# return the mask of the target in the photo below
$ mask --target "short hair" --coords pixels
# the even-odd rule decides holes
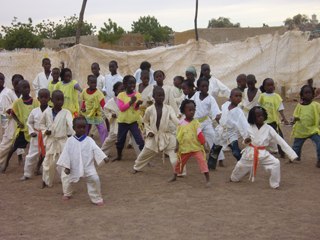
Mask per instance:
[[[75,126],[77,122],[81,121],[85,121],[85,122],[87,126],[87,121],[85,117],[81,116],[77,117],[74,118],[72,124],[73,122],[73,126]]]
[[[267,120],[268,115],[266,111],[263,107],[255,106],[249,111],[248,118],[248,123],[252,125],[255,124],[256,119],[255,116],[255,111],[258,109],[263,111],[264,116],[264,120]]]
[[[155,74],[157,73],[161,73],[165,78],[165,74],[162,70],[158,70],[154,72],[153,76],[157,75]]]
[[[186,105],[191,103],[194,104],[195,108],[196,106],[196,105],[194,101],[189,99],[184,99],[186,100],[182,101],[180,108],[180,112],[183,113],[184,113],[185,107]]]
[[[255,75],[251,74],[247,75],[247,79],[246,77],[247,82],[252,80],[255,81],[256,81],[256,79]]]
[[[39,90],[38,95],[39,97],[40,94],[47,93],[49,96],[50,98],[50,91],[48,89],[44,88],[43,88]]]
[[[141,73],[141,77],[147,75],[149,76],[149,72],[146,70],[142,70]]]
[[[242,79],[246,80],[247,76],[245,74],[241,74],[239,75],[238,75],[236,79],[239,80],[237,79]]]
[[[4,74],[0,72],[0,76],[1,74],[5,79],[5,75]]]
[[[115,93],[116,90],[122,85],[124,84],[121,82],[116,82],[113,86],[113,92]]]
[[[272,80],[274,82],[272,78],[268,78],[264,79],[264,80],[261,86],[260,85],[260,90],[262,93],[266,92],[265,88],[264,87],[265,83],[269,80]]]
[[[205,66],[209,66],[210,68],[209,64],[204,63],[202,64],[200,70],[201,68],[200,73],[199,79],[205,76],[204,75],[202,72],[202,68]]]
[[[236,92],[238,91],[242,93],[240,89],[236,88],[235,88],[233,89],[232,89],[230,93],[230,97]]]
[[[56,95],[62,94],[64,96],[63,92],[60,90],[54,90],[52,93],[52,99],[54,99]]]
[[[12,82],[15,80],[13,79],[17,79],[24,80],[24,77],[22,75],[18,74],[14,74],[12,77]]]
[[[128,82],[130,78],[132,78],[136,81],[135,77],[131,75],[126,75],[123,79],[123,84],[126,89],[127,85],[127,81]]]
[[[97,79],[98,78],[94,75],[88,75],[87,79],[88,83],[90,78],[95,78],[96,81]]]
[[[113,60],[108,63],[110,64],[115,64],[117,68],[118,66],[118,65],[117,61]]]
[[[201,78],[199,78],[197,82],[197,88],[199,89],[201,83],[203,82],[207,82],[209,85],[209,80],[207,78],[203,77]]]
[[[95,62],[91,64],[91,66],[95,65],[99,68],[100,68],[99,64],[96,62]]]
[[[20,80],[18,84],[18,86],[20,86],[27,83],[30,87],[30,85],[29,82],[26,80]]]
[[[50,61],[51,64],[51,60],[48,58],[44,58],[42,59],[42,63],[43,65],[45,61]]]
[[[182,83],[182,84],[186,84],[188,87],[193,88],[195,87],[194,83],[190,80],[188,78],[186,81],[185,79]]]
[[[314,88],[309,85],[305,85],[301,88],[300,93],[300,99],[303,100],[303,92],[306,88],[310,88],[312,92],[314,98],[315,95]]]
[[[162,87],[155,85],[153,89],[153,96],[156,92],[163,91],[164,93],[164,89]]]
[[[66,72],[70,72],[72,75],[72,71],[68,68],[63,68],[60,73],[60,76],[63,81],[64,77],[64,76]]]
[[[143,70],[150,69],[151,68],[151,64],[149,62],[145,61],[143,61],[140,65],[140,69]]]
[[[53,68],[52,71],[56,71],[56,70],[60,72],[60,69],[58,68]]]
[[[176,78],[180,80],[181,82],[181,84],[184,80],[184,77],[180,76],[176,76],[173,78]]]

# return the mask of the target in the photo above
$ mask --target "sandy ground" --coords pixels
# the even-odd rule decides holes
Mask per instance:
[[[239,183],[226,183],[236,163],[230,152],[225,152],[227,168],[220,167],[210,173],[212,189],[205,189],[205,178],[200,172],[195,159],[190,159],[187,165],[188,177],[169,184],[165,181],[173,175],[168,157],[162,164],[161,153],[151,161],[156,165],[151,170],[148,166],[141,172],[134,175],[130,173],[135,158],[133,149],[125,150],[123,160],[102,165],[98,170],[101,181],[105,205],[101,207],[92,204],[87,194],[85,182],[81,180],[78,184],[74,196],[68,201],[63,201],[61,185],[57,174],[52,188],[39,189],[42,177],[38,176],[24,182],[18,181],[23,174],[23,168],[18,166],[16,156],[12,159],[6,173],[0,176],[0,239],[191,239],[320,239],[319,223],[320,169],[315,168],[317,152],[309,139],[304,145],[302,161],[288,165],[284,163],[287,159],[281,159],[281,190],[270,189],[268,181],[270,174],[265,172],[262,166],[258,166],[257,177],[254,183],[248,181],[248,176]],[[285,102],[285,115],[290,119],[297,102]],[[292,126],[283,126],[285,138],[288,143]]]

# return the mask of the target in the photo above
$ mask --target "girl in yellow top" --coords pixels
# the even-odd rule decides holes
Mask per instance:
[[[52,92],[55,90],[56,90],[57,83],[59,82],[60,74],[60,69],[58,68],[54,68],[51,73],[51,75],[53,79],[54,80],[50,80],[48,84],[48,89],[50,92],[50,100],[52,96]],[[53,102],[52,104],[51,99],[48,103],[49,106],[52,107],[53,107]]]
[[[56,89],[54,90],[59,90],[63,92],[64,96],[64,103],[63,108],[68,110],[72,113],[73,118],[79,116],[79,104],[77,91],[83,92],[80,86],[77,81],[73,80],[71,80],[72,78],[72,73],[70,69],[66,68],[62,69],[60,76],[61,80],[58,84],[57,82]]]
[[[123,84],[126,90],[125,92],[121,92],[117,97],[119,105],[119,111],[120,109],[119,115],[117,119],[118,125],[118,135],[116,145],[118,156],[111,161],[121,160],[121,156],[124,146],[126,139],[127,134],[129,130],[133,136],[140,150],[142,150],[144,146],[144,141],[138,124],[141,120],[139,109],[141,104],[143,103],[141,99],[141,95],[135,91],[136,80],[132,75],[128,75],[123,78]]]
[[[88,137],[92,124],[96,125],[97,128],[101,138],[101,144],[103,144],[105,140],[108,135],[108,132],[105,124],[101,116],[102,111],[101,110],[105,105],[105,99],[103,93],[99,90],[97,88],[97,77],[94,75],[89,75],[88,77],[88,81],[87,83],[89,87],[82,91],[81,96],[82,99],[84,100],[81,109],[82,115],[86,118],[87,122],[86,134]]]
[[[298,157],[297,161],[300,161],[301,153],[301,149],[303,144],[307,138],[310,138],[316,148],[317,154],[317,162],[316,167],[320,168],[320,137],[319,124],[320,104],[313,101],[314,95],[314,90],[310,85],[305,85],[301,88],[300,95],[302,101],[296,108],[293,115],[294,117],[295,124],[293,128],[293,132],[295,139],[292,148],[296,153]]]
[[[263,107],[267,111],[268,117],[266,121],[265,119],[265,122],[274,128],[283,139],[283,135],[280,126],[279,112],[282,117],[284,121],[285,124],[289,124],[285,117],[283,112],[284,108],[282,101],[282,99],[279,94],[274,93],[275,88],[273,79],[269,78],[266,78],[263,82],[262,87],[261,85],[260,89],[262,93],[259,98],[258,103],[258,105]],[[282,159],[285,155],[284,151],[283,151],[279,145],[278,146],[278,151]]]

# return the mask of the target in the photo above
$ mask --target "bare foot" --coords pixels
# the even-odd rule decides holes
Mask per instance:
[[[274,189],[278,190],[281,190],[280,186],[279,186]]]
[[[226,169],[227,165],[222,161],[224,160],[219,160],[219,166],[221,167],[225,167]]]
[[[42,172],[39,170],[35,170],[34,173],[35,176],[42,175]]]
[[[293,163],[290,159],[284,163],[288,164]]]
[[[41,189],[45,188],[47,186],[45,182],[43,181],[40,186]]]
[[[114,158],[110,161],[113,162],[121,160],[121,158],[122,157],[118,156]]]
[[[132,147],[131,143],[130,145],[129,143],[127,146],[127,149],[131,149]]]
[[[317,161],[316,167],[319,168],[320,168],[320,161]]]
[[[18,158],[19,166],[23,166],[24,164],[23,165],[23,160],[22,155],[18,155]]]
[[[155,165],[151,162],[149,160],[148,165],[150,168],[155,167]]]
[[[132,169],[131,172],[132,174],[136,174],[138,171],[134,169]]]
[[[20,181],[24,181],[30,179],[28,177],[24,176],[21,178],[20,177]]]
[[[206,184],[205,188],[211,188],[211,184],[209,180]]]
[[[5,172],[7,168],[8,165],[6,164],[4,164],[1,169],[0,172],[0,174],[5,174]]]
[[[176,176],[173,177],[166,181],[169,183],[169,182],[173,182],[176,181]]]

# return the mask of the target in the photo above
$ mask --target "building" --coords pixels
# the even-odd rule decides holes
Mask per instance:
[[[311,17],[311,22],[316,23],[314,24],[318,24],[317,15],[313,14]]]

